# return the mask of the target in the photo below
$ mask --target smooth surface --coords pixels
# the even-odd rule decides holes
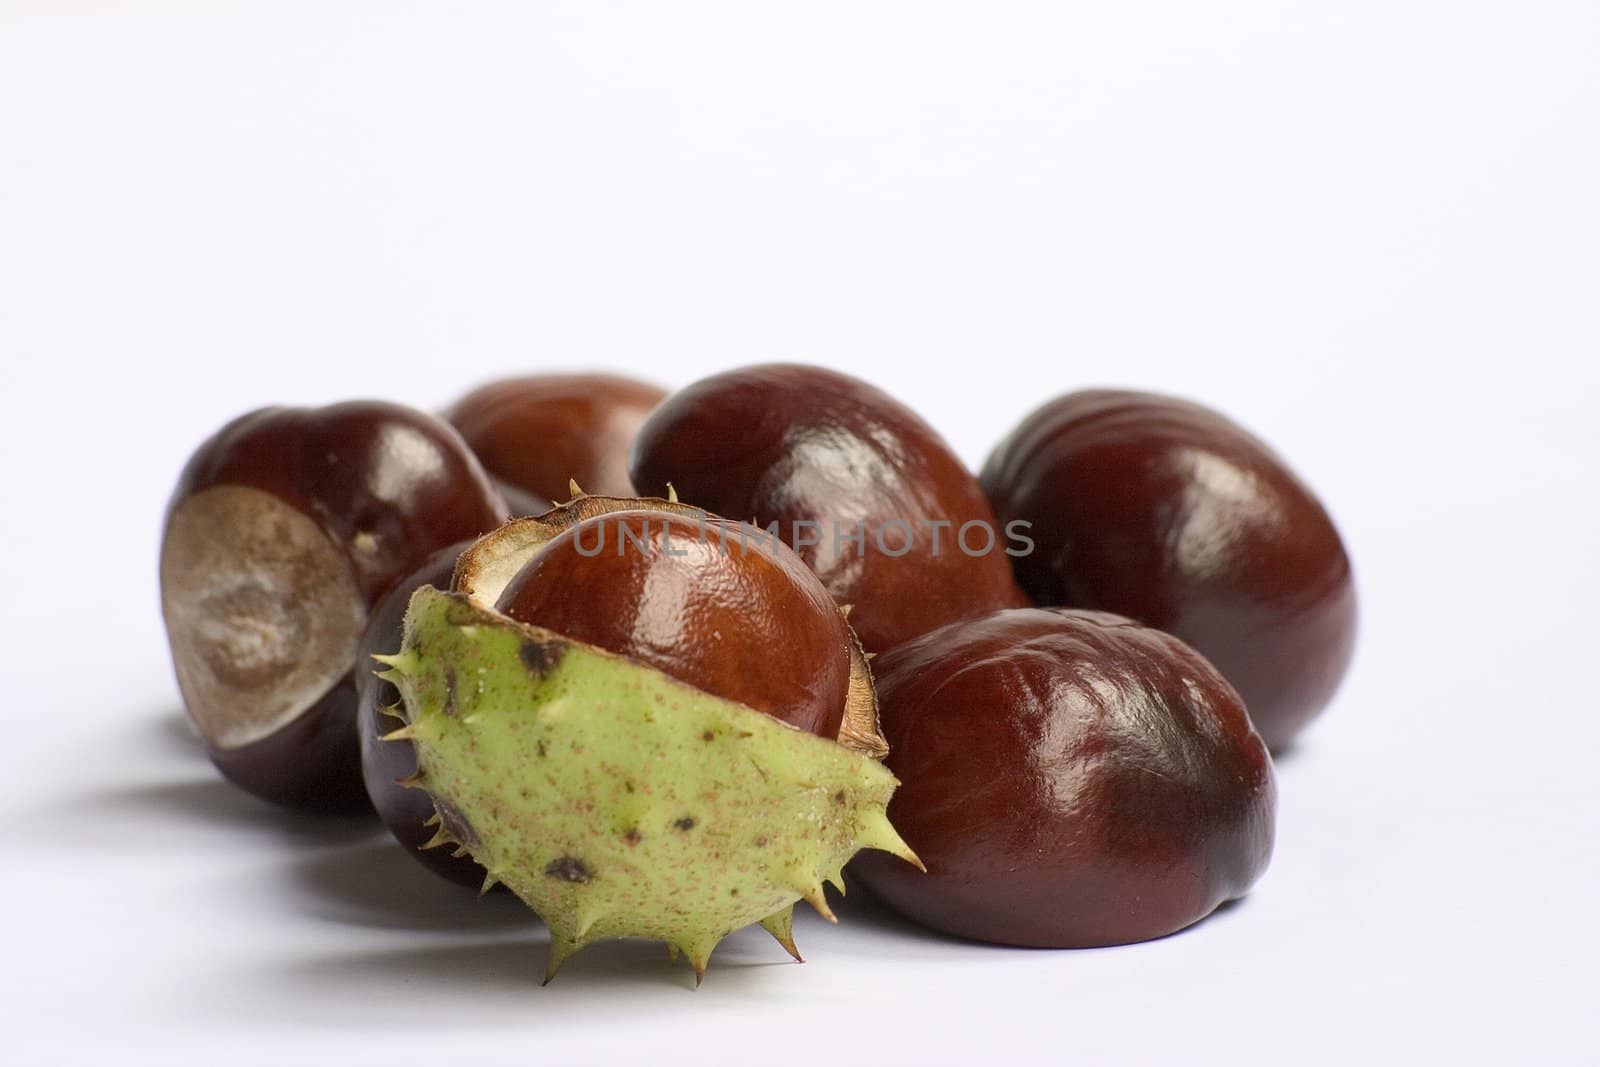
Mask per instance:
[[[687,384],[659,407],[640,428],[629,468],[639,491],[663,496],[672,487],[683,502],[775,531],[820,578],[835,600],[851,608],[851,624],[868,653],[880,653],[944,624],[1027,603],[1012,574],[1009,543],[973,475],[932,427],[899,401],[858,378],[809,365],[767,364],[736,369]]]
[[[1015,560],[1017,579],[1036,604],[1109,611],[1170,632],[1210,659],[1246,701],[1252,721],[1271,751],[1283,751],[1331,700],[1352,658],[1357,631],[1357,584],[1342,540],[1318,497],[1270,447],[1215,410],[1192,402],[1143,391],[1089,390],[1066,394],[1032,412],[995,447],[983,464],[980,480],[1002,523],[1025,521],[1036,550]]]
[[[776,539],[765,541],[758,530],[735,522],[640,509],[592,517],[560,533],[531,555],[496,601],[495,609],[511,617],[648,665],[709,694],[746,705],[803,730],[831,739],[838,738],[851,680],[851,635],[842,610],[800,558]]]
[[[1170,634],[1101,612],[1027,607],[950,624],[887,652],[873,663],[882,725],[889,747],[887,765],[901,783],[888,808],[891,821],[922,862],[923,871],[873,853],[857,858],[851,871],[896,913],[938,931],[989,943],[1038,948],[1095,948],[1149,941],[1181,930],[1246,894],[1267,867],[1274,841],[1276,785],[1270,757],[1238,694],[1205,658]]]
[[[1594,692],[1600,294],[1600,12],[1591,3],[1285,2],[948,6],[825,4],[785,16],[746,4],[418,6],[12,3],[0,7],[0,571],[7,666],[0,996],[12,1025],[1,1059],[32,1064],[538,1063],[781,1064],[1036,1062],[1047,1055],[1085,1064],[1582,1063],[1593,1058],[1600,725]],[[740,361],[816,358],[882,385],[921,413],[973,464],[1027,411],[1058,391],[1107,383],[1176,392],[1216,406],[1280,449],[1338,520],[1362,583],[1363,630],[1348,683],[1279,769],[1279,840],[1272,866],[1251,897],[1183,935],[1132,948],[1056,953],[977,947],[918,934],[850,895],[837,927],[802,918],[796,966],[759,930],[729,940],[700,990],[652,944],[591,948],[542,990],[543,937],[508,899],[477,900],[421,870],[373,824],[300,822],[223,784],[183,729],[159,621],[155,568],[161,511],[186,454],[224,419],[263,402],[316,403],[377,393],[434,408],[494,374],[597,366],[679,385]]]
[[[638,426],[666,394],[661,388],[636,379],[604,374],[541,374],[498,379],[473,389],[450,406],[446,415],[492,474],[514,488],[549,502],[570,500],[572,483],[591,494],[622,496],[633,495],[626,464]]]

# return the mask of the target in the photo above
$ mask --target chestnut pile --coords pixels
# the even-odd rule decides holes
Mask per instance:
[[[1148,940],[1185,928],[1251,888],[1271,858],[1276,805],[1272,759],[1329,703],[1352,655],[1356,610],[1350,562],[1327,512],[1273,451],[1219,413],[1147,392],[1085,391],[1053,399],[1025,418],[974,476],[917,414],[867,383],[816,367],[769,364],[719,373],[672,394],[614,375],[537,375],[486,384],[438,416],[379,401],[258,410],[226,424],[189,459],[169,506],[160,560],[163,613],[185,705],[220,772],[257,796],[304,811],[374,810],[405,849],[438,874],[485,891],[502,883],[536,911],[552,932],[548,976],[585,943],[616,936],[660,939],[703,975],[713,948],[729,931],[759,922],[792,954],[791,909],[801,899],[832,920],[823,886],[851,878],[916,923],[973,940],[1037,947],[1103,946]]]

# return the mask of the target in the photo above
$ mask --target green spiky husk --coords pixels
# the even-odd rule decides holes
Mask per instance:
[[[882,764],[846,746],[803,732],[744,706],[700,691],[645,665],[513,620],[474,604],[463,595],[423,587],[410,602],[402,650],[384,662],[403,699],[404,727],[391,736],[415,743],[420,773],[411,783],[433,795],[441,824],[437,844],[461,846],[540,915],[551,930],[551,974],[573,951],[596,939],[631,936],[658,939],[687,956],[700,975],[715,945],[731,931],[759,921],[790,951],[789,924],[793,903],[806,898],[831,920],[821,889],[861,847],[881,848],[916,862],[884,813],[897,782]]]

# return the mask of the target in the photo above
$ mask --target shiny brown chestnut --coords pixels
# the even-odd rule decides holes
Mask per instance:
[[[865,648],[876,653],[952,621],[1027,603],[1010,573],[1007,532],[1000,528],[976,481],[939,436],[919,416],[878,389],[845,375],[813,366],[764,364],[711,376],[672,395],[641,427],[631,462],[632,479],[642,492],[665,493],[670,485],[687,502],[766,527],[775,522],[780,539],[797,550],[839,603],[851,606],[850,621]]]
[[[187,709],[223,775],[259,796],[292,807],[336,810],[366,806],[355,726],[356,696],[351,672],[370,609],[389,586],[421,564],[434,550],[492,529],[507,517],[504,503],[461,438],[444,421],[400,405],[360,400],[316,409],[273,407],[251,412],[228,424],[196,450],[181,475],[167,511],[160,566],[163,613],[177,676]]]
[[[887,653],[874,663],[889,767],[903,783],[889,805],[890,818],[927,867],[925,876],[863,853],[850,868],[896,911],[934,929],[976,940],[1035,947],[1090,947],[1158,938],[1188,926],[1249,889],[1267,866],[1274,838],[1275,786],[1271,761],[1234,690],[1203,657],[1172,636],[1105,613],[1021,608],[945,627]]]
[[[416,571],[390,588],[373,610],[358,647],[355,687],[357,698],[357,725],[363,778],[368,797],[387,828],[414,858],[431,870],[455,882],[477,889],[485,883],[486,871],[468,856],[456,856],[451,848],[423,848],[435,835],[436,808],[428,793],[400,783],[419,773],[416,752],[412,741],[383,739],[403,724],[386,710],[397,706],[401,696],[392,684],[378,678],[371,666],[374,654],[394,654],[402,645],[404,616],[413,593],[425,586],[448,589],[458,556],[472,543],[464,541],[437,551]]]
[[[1020,583],[1036,603],[1112,611],[1175,634],[1209,658],[1242,695],[1258,731],[1275,752],[1289,743],[1330,701],[1351,659],[1356,631],[1356,596],[1350,563],[1335,525],[1317,498],[1266,445],[1217,412],[1183,400],[1143,392],[1092,390],[1059,397],[1030,414],[990,455],[980,480],[1003,521],[1027,520],[1037,550],[1013,560]]]
[[[667,395],[659,387],[624,376],[592,374],[540,374],[497,380],[474,389],[451,406],[446,415],[503,489],[515,515],[541,515],[551,502],[568,499],[572,481],[590,494],[626,497],[634,495],[627,468],[629,449],[644,418]]]
[[[581,521],[553,538],[525,563],[500,594],[495,608],[509,617],[647,664],[705,692],[734,700],[819,736],[838,736],[851,682],[851,636],[843,615],[818,579],[790,549],[752,527],[712,516],[640,508],[613,512]]]

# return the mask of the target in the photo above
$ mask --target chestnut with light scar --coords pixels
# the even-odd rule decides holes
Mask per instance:
[[[322,408],[262,408],[231,421],[200,446],[190,458],[173,493],[161,542],[160,577],[163,616],[184,704],[217,767],[234,783],[270,801],[300,809],[351,810],[366,807],[357,729],[358,645],[385,590],[421,565],[434,551],[491,530],[507,517],[505,505],[463,440],[449,425],[420,411],[378,401],[354,401]]]

